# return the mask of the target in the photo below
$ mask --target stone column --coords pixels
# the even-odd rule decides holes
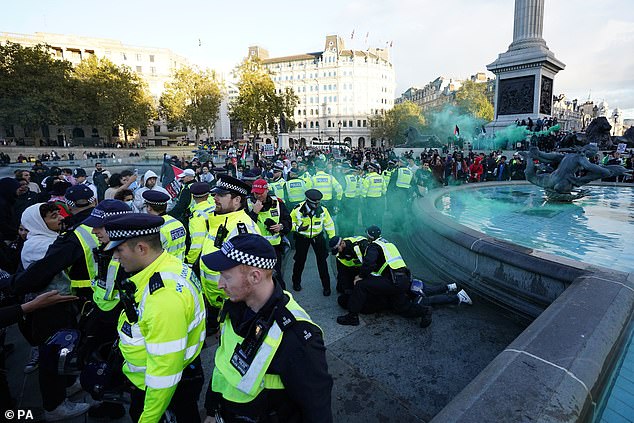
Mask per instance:
[[[514,50],[537,46],[547,46],[542,36],[543,30],[544,4],[544,0],[515,0],[514,21],[513,41],[508,50]]]

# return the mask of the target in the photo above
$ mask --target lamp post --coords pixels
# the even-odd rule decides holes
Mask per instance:
[[[338,127],[338,140],[339,148],[341,145],[341,132],[342,122],[340,121],[339,120],[337,125]]]

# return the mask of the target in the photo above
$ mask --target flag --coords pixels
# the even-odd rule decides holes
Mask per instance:
[[[454,135],[458,137],[460,136],[460,131],[458,126],[456,124],[454,131]]]
[[[199,47],[203,44],[201,44],[201,39],[200,38],[198,39]]]
[[[393,45],[393,41],[390,41],[390,45],[389,43],[390,49]]]
[[[351,35],[351,41],[354,37],[354,31],[355,33],[354,28]]]
[[[181,189],[181,185],[178,179],[183,172],[183,169],[180,168],[169,163],[169,159],[165,159],[163,165],[161,173],[161,181],[163,186],[169,194],[172,199],[177,197]]]
[[[243,150],[241,156],[241,160],[246,160],[246,155],[247,147],[246,143],[243,148]]]

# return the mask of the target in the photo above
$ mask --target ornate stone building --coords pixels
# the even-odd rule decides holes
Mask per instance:
[[[290,142],[308,145],[327,145],[341,141],[352,147],[361,146],[375,146],[380,144],[380,140],[370,140],[370,119],[385,112],[393,107],[395,84],[395,75],[394,68],[390,60],[388,49],[372,48],[365,51],[346,49],[343,39],[336,35],[327,35],[323,51],[280,57],[270,57],[266,50],[258,46],[249,47],[249,55],[260,58],[266,68],[270,71],[277,90],[281,92],[290,87],[300,99],[293,117],[298,126],[293,133],[289,134]]]

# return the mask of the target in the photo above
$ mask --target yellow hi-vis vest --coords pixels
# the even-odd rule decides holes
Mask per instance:
[[[219,229],[221,225],[226,229],[227,235],[220,241],[224,242],[241,233],[251,233],[261,235],[260,230],[247,213],[243,210],[219,215],[213,213],[209,218],[209,231],[203,243],[201,253],[201,257],[219,250],[215,245],[216,236],[219,235]],[[221,273],[210,270],[200,259],[200,275],[204,294],[212,307],[220,308],[223,302],[227,297],[224,291],[218,288],[218,283]]]
[[[186,231],[182,223],[173,217],[165,214],[163,217],[165,223],[160,227],[160,238],[164,250],[183,261],[184,259],[186,248]]]
[[[346,198],[355,198],[358,196],[359,186],[358,186],[360,182],[359,178],[355,175],[351,174],[346,174],[345,177],[346,186],[344,194]]]
[[[269,241],[271,245],[279,245],[281,242],[281,238],[280,233],[272,233],[268,231],[264,222],[269,218],[273,220],[278,225],[280,221],[280,208],[279,201],[276,197],[272,196],[272,204],[270,209],[266,211],[261,210],[257,215],[258,216],[257,225],[263,237]]]
[[[405,167],[399,167],[397,175],[396,186],[399,188],[403,188],[407,189],[410,188],[412,179],[413,178],[413,174],[411,170]]]
[[[312,179],[312,178],[311,174],[307,171],[298,178],[301,179],[305,182],[306,188],[306,190],[313,188]]]
[[[286,181],[281,177],[276,181],[272,181],[268,182],[269,189],[276,197],[280,198],[284,201],[285,198],[284,193],[284,187],[286,183]]]
[[[313,238],[319,235],[324,229],[330,239],[335,236],[335,226],[331,216],[327,209],[323,206],[320,206],[322,210],[321,214],[318,216],[306,216],[300,211],[306,202],[302,202],[292,210],[291,217],[294,231],[303,236],[309,238]],[[303,226],[307,226],[307,228],[303,230],[298,229]]]
[[[275,320],[266,335],[251,364],[243,375],[230,363],[237,346],[245,340],[234,332],[233,326],[228,315],[221,324],[221,334],[219,346],[216,352],[214,361],[215,365],[213,372],[211,390],[220,393],[225,400],[237,403],[248,403],[252,401],[265,389],[285,389],[279,375],[266,373],[282,341],[284,333]],[[283,292],[290,297],[289,301],[285,306],[293,315],[296,320],[306,321],[318,327],[310,318],[308,314],[300,307],[288,292]]]
[[[189,267],[173,256],[164,251],[153,263],[130,278],[137,288],[134,298],[138,305],[138,322],[128,322],[125,312],[121,313],[117,327],[120,339],[119,346],[124,359],[123,371],[127,378],[138,388],[145,391],[144,409],[139,422],[158,422],[165,411],[181,379],[183,370],[199,355],[206,335],[205,324],[205,306],[199,281]]]
[[[343,189],[338,181],[332,176],[323,171],[318,171],[312,178],[312,188],[320,191],[323,195],[322,201],[328,201],[332,200],[333,196],[333,190],[337,200],[341,200],[343,193]]]
[[[83,280],[71,280],[71,288],[88,288],[92,286],[92,282],[97,275],[97,264],[94,255],[93,250],[99,246],[99,242],[97,236],[91,233],[92,228],[82,224],[76,227],[73,232],[78,239],[82,247],[89,279]]]
[[[360,267],[362,263],[363,259],[363,253],[358,243],[359,241],[366,240],[366,238],[361,236],[357,236],[353,237],[348,237],[343,239],[347,243],[351,243],[353,247],[353,251],[355,252],[356,257],[352,259],[347,259],[341,258],[337,253],[337,260],[347,267]]]
[[[113,257],[110,261],[107,271],[106,280],[102,280],[95,278],[92,285],[93,291],[93,302],[103,311],[111,311],[119,302],[119,291],[115,289],[115,281],[120,265],[119,259]]]
[[[287,199],[289,203],[298,203],[304,200],[305,196],[305,191],[308,189],[304,180],[299,178],[288,180],[285,185],[286,189]]]
[[[387,169],[383,171],[382,175],[386,184],[389,184],[389,182],[393,173],[394,173],[394,170]]]
[[[386,185],[384,180],[382,176],[377,173],[373,171],[366,176],[364,180],[364,197],[375,198],[381,197],[386,191]]]
[[[186,262],[192,264],[198,259],[201,251],[203,242],[208,232],[208,219],[215,209],[215,204],[211,203],[208,201],[197,203],[192,212],[192,216],[189,221],[190,247],[186,256]]]
[[[383,252],[385,260],[385,263],[376,271],[371,274],[379,277],[388,266],[394,270],[406,267],[406,265],[400,253],[395,245],[386,241],[384,238],[380,238],[372,242],[379,245]]]

